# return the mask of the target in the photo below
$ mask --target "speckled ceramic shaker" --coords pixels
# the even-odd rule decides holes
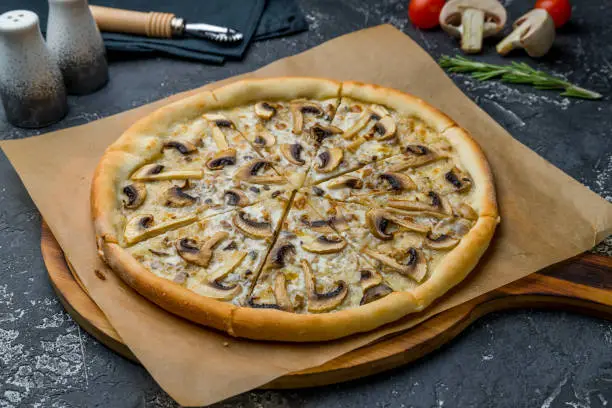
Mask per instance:
[[[8,121],[16,126],[30,128],[44,127],[60,120],[67,112],[66,91],[59,68],[47,49],[44,43],[40,30],[38,16],[31,11],[15,10],[0,15],[0,94]]]
[[[80,95],[93,92],[104,86],[108,80],[108,70],[102,38],[88,6],[87,0],[49,0],[49,13],[46,36],[48,47],[56,59],[62,72],[68,93]]]

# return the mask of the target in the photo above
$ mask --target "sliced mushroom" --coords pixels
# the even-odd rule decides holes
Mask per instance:
[[[146,185],[143,183],[138,182],[128,185],[123,188],[123,192],[127,197],[127,201],[123,200],[123,204],[125,208],[132,209],[138,208],[144,201],[146,199],[147,193]]]
[[[454,238],[460,238],[467,234],[472,227],[472,221],[462,218],[455,217],[451,218],[446,218],[438,222],[431,231],[431,235],[435,237],[443,235],[448,235]]]
[[[318,154],[317,158],[318,160],[313,166],[316,171],[320,173],[327,173],[331,172],[337,168],[343,160],[344,154],[342,148],[333,147]]]
[[[235,284],[228,286],[216,281],[212,282],[208,282],[198,288],[198,294],[220,300],[228,300],[232,299],[238,295],[243,289],[237,284]]]
[[[339,306],[348,295],[348,286],[345,281],[340,280],[335,282],[336,287],[330,291],[325,293],[318,293],[316,289],[316,281],[310,265],[306,260],[302,260],[301,265],[303,270],[306,287],[308,294],[308,311],[314,313],[319,313],[331,310]]]
[[[271,119],[277,112],[278,105],[273,103],[265,102],[259,102],[255,104],[254,110],[256,115],[257,116],[262,119],[267,120]]]
[[[389,115],[388,111],[384,106],[376,104],[372,104],[368,109],[370,117],[370,119],[375,120],[380,120],[385,117]]]
[[[234,125],[232,121],[225,116],[221,114],[206,114],[202,116],[208,121],[220,128],[234,128]]]
[[[445,180],[452,185],[455,191],[460,192],[469,190],[472,184],[471,179],[463,172],[456,167],[453,168],[444,175]]]
[[[176,208],[188,206],[193,204],[197,202],[198,198],[190,195],[184,192],[184,188],[179,186],[174,186],[165,191],[165,205],[169,207]]]
[[[330,228],[330,220],[324,219],[310,220],[309,214],[303,214],[300,218],[300,220],[305,226],[313,231],[321,233],[328,233],[333,231]]]
[[[504,27],[507,17],[506,11],[502,4],[496,0],[450,0],[445,4],[440,13],[439,20],[441,27],[448,33],[456,37],[461,37],[461,49],[467,53],[476,53],[481,51],[483,38],[496,34]]]
[[[546,54],[552,46],[555,38],[555,25],[549,13],[545,10],[536,8],[530,11],[518,19],[513,25],[514,30],[497,45],[496,49],[499,54],[505,55],[515,48],[524,48],[528,55],[532,57],[540,57]]]
[[[339,252],[345,248],[347,244],[346,241],[339,236],[330,234],[326,235],[321,235],[309,242],[305,242],[302,244],[302,248],[307,251],[312,253],[321,254],[326,254],[335,253]]]
[[[362,179],[355,176],[346,176],[333,179],[327,184],[327,188],[332,189],[340,189],[344,188],[355,189],[362,189],[364,184]]]
[[[285,311],[289,312],[293,312],[294,308],[287,291],[287,284],[285,274],[281,272],[278,272],[275,277],[274,282],[274,296],[276,300],[276,304],[278,305],[279,309]]]
[[[443,157],[431,149],[421,145],[408,145],[404,154],[398,157],[388,171],[399,172],[407,169],[421,166],[439,159]]]
[[[218,126],[213,126],[211,132],[212,137],[217,147],[217,149],[222,150],[226,150],[230,147],[223,132]]]
[[[287,262],[289,257],[295,255],[296,251],[295,246],[291,242],[287,241],[281,241],[276,244],[270,253],[268,260],[266,264],[266,269],[274,269],[281,268],[285,266]]]
[[[317,144],[321,144],[326,139],[335,135],[343,133],[342,129],[335,126],[319,124],[317,123],[310,128],[310,134],[312,138]]]
[[[225,277],[234,272],[239,265],[243,262],[248,253],[247,251],[234,251],[225,259],[223,264],[218,268],[210,278],[211,281],[220,283]]]
[[[371,269],[364,269],[360,271],[360,278],[359,282],[361,286],[364,290],[370,287],[380,284],[383,280],[381,274]]]
[[[250,201],[246,194],[242,190],[238,189],[230,189],[225,191],[224,196],[228,205],[235,206],[244,207],[248,205]]]
[[[440,217],[447,217],[452,215],[452,209],[450,203],[447,198],[431,191],[426,194],[430,202],[417,201],[419,200],[394,199],[388,200],[387,205],[392,208],[409,211],[423,212],[429,215]]]
[[[374,132],[376,136],[376,139],[381,140],[381,141],[390,139],[394,137],[396,133],[396,124],[394,119],[389,115],[382,118],[375,124],[374,128]]]
[[[476,220],[478,219],[478,215],[474,209],[469,205],[465,203],[461,203],[455,207],[454,206],[453,211],[456,216],[464,218],[470,220]]]
[[[350,140],[358,134],[361,130],[365,128],[371,119],[381,119],[377,112],[373,112],[371,106],[369,109],[365,109],[361,114],[357,121],[348,129],[344,131],[342,135],[344,139]],[[374,114],[374,118],[372,117]]]
[[[236,150],[231,148],[224,150],[218,152],[206,162],[206,167],[212,170],[218,170],[223,168],[229,165],[236,165]]]
[[[429,226],[417,223],[409,219],[400,217],[390,213],[389,211],[382,209],[371,209],[366,214],[366,222],[371,233],[376,237],[383,240],[389,240],[393,238],[393,233],[388,232],[389,227],[393,224],[405,230],[424,233],[429,231]]]
[[[298,135],[302,133],[304,125],[304,114],[312,114],[315,116],[319,117],[324,115],[324,112],[320,105],[313,102],[299,101],[301,102],[293,102],[290,106],[290,110],[292,114],[293,122],[293,133]]]
[[[387,285],[383,283],[375,286],[372,286],[364,290],[362,298],[359,305],[364,305],[375,301],[384,297],[393,292],[393,289]]]
[[[269,175],[268,174],[262,175],[257,174],[261,171],[271,167],[271,162],[263,159],[255,159],[246,163],[239,168],[234,175],[234,181],[243,181],[255,184],[285,184],[286,180],[284,177],[276,175],[276,173]]]
[[[379,175],[379,179],[386,181],[389,185],[390,189],[394,192],[400,192],[413,190],[417,188],[417,187],[413,180],[407,175],[402,173],[396,172],[386,172]]]
[[[221,242],[229,236],[228,232],[222,231],[216,233],[211,237],[202,243],[198,242],[196,239],[190,238],[181,238],[176,240],[175,245],[177,252],[186,262],[206,268],[209,264],[213,255],[213,249]]]
[[[197,150],[196,146],[192,143],[187,141],[170,141],[163,144],[163,149],[176,149],[180,154],[185,155],[191,154]]]
[[[134,244],[143,240],[160,234],[166,231],[184,226],[197,220],[197,215],[191,215],[181,218],[172,219],[162,223],[156,224],[153,215],[147,214],[142,214],[132,217],[126,224],[124,232],[124,237],[127,244],[130,245]]]
[[[422,250],[411,247],[406,252],[404,262],[399,262],[391,256],[368,249],[364,249],[364,252],[371,257],[404,276],[409,277],[420,283],[426,275],[427,271],[427,261],[422,251]]]
[[[307,162],[300,156],[304,150],[302,145],[298,143],[291,144],[280,144],[280,150],[284,157],[291,163],[297,165],[303,165]]]
[[[276,139],[274,135],[266,130],[258,132],[255,136],[252,141],[256,148],[266,148],[275,145]]]
[[[130,178],[137,181],[146,181],[169,180],[184,180],[192,178],[193,179],[202,179],[203,174],[201,170],[186,170],[164,171],[165,167],[163,165],[155,164],[148,164],[143,166],[135,172],[134,172]]]
[[[453,238],[449,235],[444,234],[437,236],[432,235],[434,234],[428,233],[424,242],[425,246],[432,249],[443,250],[450,249],[454,247],[458,244],[460,240]]]
[[[251,219],[247,213],[243,211],[240,211],[233,216],[233,225],[246,235],[252,238],[257,239],[271,238],[273,236],[273,232],[271,223],[266,221],[259,221]]]

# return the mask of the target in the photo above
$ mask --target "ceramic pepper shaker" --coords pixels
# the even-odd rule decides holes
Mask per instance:
[[[38,16],[34,12],[23,10],[15,10],[0,14],[0,94],[8,121],[16,126],[34,128],[50,125],[64,117],[68,110],[66,96],[66,91],[59,68],[44,44],[40,29]]]
[[[103,42],[86,0],[49,0],[49,12],[47,28],[47,44],[52,54],[56,59],[62,72],[68,93],[80,95],[93,92],[104,86],[108,80],[108,70]]]

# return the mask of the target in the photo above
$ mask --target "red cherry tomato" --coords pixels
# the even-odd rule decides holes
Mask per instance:
[[[569,0],[537,0],[536,3],[535,8],[538,8],[546,10],[549,13],[553,20],[556,28],[563,26],[569,20],[571,16],[571,5]]]
[[[439,17],[441,10],[445,4],[445,0],[410,0],[409,9],[409,17],[413,25],[419,28],[428,29],[436,27],[439,23]]]

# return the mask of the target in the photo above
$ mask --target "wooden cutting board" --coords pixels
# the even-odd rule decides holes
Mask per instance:
[[[586,313],[612,320],[612,257],[589,254],[584,254],[538,272],[437,315],[413,328],[341,356],[320,366],[281,377],[268,384],[263,388],[297,388],[317,386],[341,382],[363,377],[391,369],[415,360],[433,351],[451,340],[478,318],[492,312],[517,308],[548,308],[570,310]],[[47,225],[42,223],[41,249],[52,286],[66,310],[76,322],[105,345],[125,357],[137,362],[134,356],[102,312],[87,294],[85,288],[71,271],[62,251]]]

